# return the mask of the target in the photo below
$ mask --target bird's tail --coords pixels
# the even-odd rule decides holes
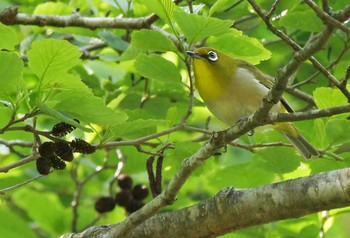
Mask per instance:
[[[295,127],[292,123],[280,123],[276,125],[275,124],[276,129],[281,131],[289,140],[305,159],[309,159],[313,156],[317,156],[318,157],[320,155],[318,151],[305,139]]]

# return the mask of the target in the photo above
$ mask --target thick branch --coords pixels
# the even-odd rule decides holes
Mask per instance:
[[[19,13],[17,13],[17,8],[8,8],[0,13],[0,22],[10,25],[12,24],[29,25],[45,26],[62,27],[82,27],[91,29],[102,28],[109,28],[132,29],[136,29],[149,28],[152,23],[158,18],[153,14],[149,16],[145,17],[137,18],[133,18],[91,17],[83,17],[79,15],[79,13],[75,12],[68,16],[48,15],[34,15]]]
[[[337,170],[310,176],[249,189],[237,189],[230,187],[223,190],[213,197],[196,205],[180,210],[156,215],[146,221],[141,225],[128,233],[128,237],[150,237],[154,238],[169,237],[215,237],[222,234],[255,225],[286,219],[295,218],[320,211],[343,207],[350,205],[350,168]],[[98,233],[102,238],[112,228],[118,228],[119,224],[111,226],[93,227],[79,234],[67,234],[60,238],[69,238],[98,237],[93,235]]]

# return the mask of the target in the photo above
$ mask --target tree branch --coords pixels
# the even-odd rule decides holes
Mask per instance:
[[[315,12],[321,20],[322,20],[327,24],[329,24],[345,32],[350,33],[350,28],[349,28],[341,22],[331,16],[317,6],[313,1],[309,0],[304,0]]]
[[[255,225],[267,223],[279,220],[294,218],[321,211],[348,206],[350,205],[350,168],[337,170],[310,176],[249,189],[238,189],[231,187],[224,189],[213,197],[193,206],[176,211],[159,214],[149,219],[135,229],[130,230],[127,237],[150,237],[154,238],[169,237],[215,237],[221,234],[234,231]],[[71,238],[98,237],[106,237],[109,231],[118,229],[121,223],[116,225],[92,227],[78,234],[67,234],[60,237],[62,238]]]
[[[136,18],[94,17],[82,17],[78,12],[74,12],[70,15],[66,16],[50,15],[33,15],[21,13],[18,13],[18,8],[16,7],[6,9],[0,13],[0,22],[9,25],[17,24],[22,25],[50,26],[57,27],[81,27],[91,29],[93,30],[99,28],[109,28],[132,29],[138,29],[149,28],[154,21],[158,19],[155,14],[146,17]]]

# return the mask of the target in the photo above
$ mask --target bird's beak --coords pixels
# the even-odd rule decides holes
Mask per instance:
[[[186,52],[190,57],[195,58],[202,58],[199,54],[193,51],[186,51]]]

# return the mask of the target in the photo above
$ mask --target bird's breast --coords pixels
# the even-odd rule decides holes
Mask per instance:
[[[257,110],[261,103],[263,97],[270,91],[263,85],[247,70],[239,67],[229,81],[225,81],[212,74],[210,71],[206,72],[206,76],[203,76],[205,72],[201,72],[202,74],[200,78],[196,82],[196,86],[204,102],[212,113],[226,124],[231,126],[236,123],[239,119],[252,114]],[[278,108],[275,108],[274,111],[278,111]],[[199,77],[195,75],[196,79]],[[281,107],[278,105],[275,107]]]

